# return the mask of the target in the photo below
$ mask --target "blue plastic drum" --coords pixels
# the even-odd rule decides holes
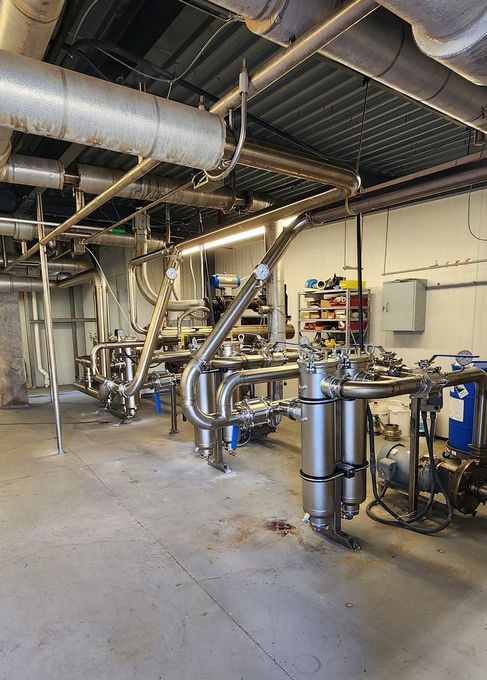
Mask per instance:
[[[465,384],[453,387],[450,392],[449,443],[452,449],[467,454],[471,452],[470,446],[472,439],[475,398],[476,389],[474,383],[465,383]],[[481,369],[487,373],[487,361],[475,361],[470,365]],[[462,368],[457,364],[452,364],[452,370],[459,370]]]

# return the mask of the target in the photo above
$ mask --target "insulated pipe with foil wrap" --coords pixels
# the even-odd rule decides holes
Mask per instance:
[[[411,98],[464,124],[482,131],[487,132],[486,101],[485,88],[474,84],[443,65],[425,55],[416,45],[409,25],[381,7],[319,50],[319,54],[328,59],[338,62]],[[245,20],[249,30],[283,46],[292,45],[307,30],[332,16],[336,11],[336,0],[288,0],[284,3],[279,0],[213,0],[214,4],[234,12]],[[444,1],[461,22],[464,12],[463,3]],[[409,10],[421,1],[405,0],[401,4]],[[399,5],[399,0],[384,0],[383,4]],[[433,7],[438,6],[441,0],[433,0]],[[431,2],[426,0],[422,4],[427,7]],[[441,20],[441,13],[435,20]]]
[[[225,125],[221,118],[203,110],[66,69],[0,50],[0,99],[2,103],[0,110],[0,126],[66,141],[195,168],[210,170],[218,166],[223,156],[225,141]]]
[[[124,171],[85,164],[78,164],[67,172],[61,161],[39,157],[20,154],[12,154],[3,168],[0,167],[0,181],[8,183],[61,190],[66,186],[74,186],[88,194],[100,194],[122,177]],[[216,209],[228,212],[235,208],[245,211],[253,212],[270,207],[274,202],[271,196],[258,192],[235,192],[228,187],[214,188],[210,183],[199,189],[189,187],[180,189],[185,183],[174,179],[154,174],[148,174],[121,190],[118,195],[123,198],[152,201],[167,195],[168,203]]]
[[[0,49],[12,54],[25,55],[38,60],[42,59],[64,5],[64,0],[3,0],[0,4]],[[0,128],[0,174],[2,166],[8,161],[11,149],[11,131],[10,126]]]
[[[14,130],[128,154],[154,161],[166,162],[204,170],[216,169],[227,155],[232,155],[235,150],[235,141],[227,133],[224,121],[220,116],[201,109],[98,79],[57,66],[10,54],[0,50],[0,101],[0,125]],[[312,157],[248,138],[239,159],[240,164],[276,172],[335,186],[349,186],[353,172]]]

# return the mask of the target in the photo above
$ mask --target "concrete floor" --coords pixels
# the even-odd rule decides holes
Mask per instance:
[[[412,678],[478,680],[485,678],[487,628],[485,583],[487,514],[484,509],[475,519],[456,518],[454,526],[436,539],[378,525],[361,515],[346,527],[362,541],[363,551],[355,555],[322,539],[302,523],[297,426],[288,422],[263,446],[247,446],[232,460],[233,474],[224,476],[193,455],[188,424],[182,425],[180,434],[168,437],[169,415],[156,416],[146,404],[142,421],[121,427],[105,414],[97,414],[92,399],[73,393],[62,395],[67,455],[53,455],[54,437],[51,411],[44,398],[34,398],[29,409],[0,412],[1,457],[0,474],[0,677],[5,680],[220,680],[349,679],[366,677],[376,680]],[[268,520],[284,519],[296,528],[284,537],[267,529]]]

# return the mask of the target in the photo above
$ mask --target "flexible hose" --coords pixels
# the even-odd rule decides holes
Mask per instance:
[[[385,482],[382,492],[378,493],[376,471],[375,442],[373,428],[373,417],[369,406],[367,411],[370,445],[370,468],[374,500],[369,503],[366,509],[366,514],[376,522],[390,526],[399,526],[419,534],[428,535],[434,535],[448,527],[452,520],[453,514],[453,507],[437,470],[434,458],[433,441],[434,426],[436,419],[436,413],[431,413],[431,431],[428,428],[426,412],[422,411],[422,416],[427,444],[431,474],[431,487],[428,502],[424,510],[406,518],[397,513],[385,503],[383,499],[391,483]],[[448,510],[448,515],[445,521],[438,525],[430,528],[414,526],[414,522],[425,520],[433,504],[436,488],[438,488],[444,497]],[[392,516],[392,520],[381,518],[371,510],[378,505],[387,513]]]

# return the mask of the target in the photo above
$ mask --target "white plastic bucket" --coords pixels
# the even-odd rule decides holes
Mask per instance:
[[[399,425],[403,437],[409,437],[410,429],[410,410],[401,405],[402,406],[389,406],[389,422],[395,424]]]
[[[387,404],[383,402],[379,401],[370,401],[369,404],[373,415],[378,415],[383,424],[389,424],[389,409]]]

